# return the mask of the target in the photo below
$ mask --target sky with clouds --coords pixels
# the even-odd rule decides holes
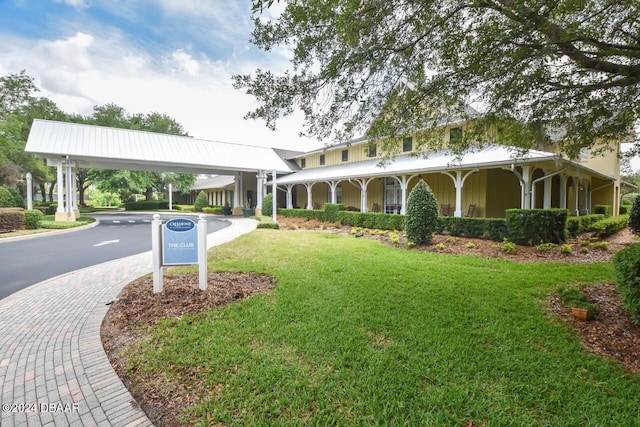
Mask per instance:
[[[303,131],[301,115],[283,119],[275,132],[268,130],[261,121],[244,120],[243,116],[256,106],[254,98],[232,87],[232,75],[249,73],[258,68],[282,71],[287,67],[290,54],[285,48],[267,53],[260,51],[249,42],[253,27],[250,0],[0,0],[0,75],[24,71],[35,79],[41,95],[53,100],[64,112],[91,115],[93,106],[114,103],[124,108],[129,113],[165,113],[178,121],[192,136],[205,139],[293,149],[307,150],[323,146],[318,141],[299,137],[299,132]],[[269,19],[282,6],[277,4],[273,8],[264,12],[263,19]]]
[[[318,140],[299,137],[303,121],[300,114],[280,120],[276,132],[269,131],[261,121],[244,120],[243,116],[256,106],[254,98],[232,88],[232,75],[249,73],[258,68],[269,69],[277,73],[287,68],[291,53],[283,48],[266,53],[259,50],[249,42],[253,26],[251,18],[251,0],[0,0],[0,75],[24,71],[34,79],[42,94],[52,100],[66,113],[91,114],[93,106],[115,103],[131,114],[157,112],[166,114],[178,121],[192,136],[205,139],[306,151],[323,146]],[[263,12],[262,19],[270,19],[282,9],[283,2],[277,3]],[[640,158],[632,161],[633,169],[640,170]]]

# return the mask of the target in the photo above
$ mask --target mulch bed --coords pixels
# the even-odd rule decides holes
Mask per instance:
[[[161,319],[178,318],[188,314],[195,314],[230,303],[235,302],[274,288],[276,283],[270,276],[253,273],[208,273],[208,286],[205,292],[198,289],[198,274],[182,274],[174,276],[165,276],[163,282],[163,292],[153,295],[153,281],[149,278],[141,278],[127,285],[111,306],[102,324],[101,333],[102,342],[111,364],[146,414],[156,426],[178,426],[177,416],[183,408],[190,406],[196,401],[197,397],[187,390],[165,378],[146,379],[142,381],[127,370],[129,360],[125,351],[148,336],[149,327]]]

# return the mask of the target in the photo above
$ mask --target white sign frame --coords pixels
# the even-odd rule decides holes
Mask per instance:
[[[152,243],[153,265],[153,293],[158,293],[163,291],[163,266],[188,265],[198,264],[199,268],[199,289],[203,290],[207,290],[207,223],[205,215],[199,215],[199,220],[197,224],[189,218],[176,218],[168,221],[181,221],[193,223],[193,227],[186,231],[170,230],[161,222],[159,214],[154,214],[152,224]],[[197,253],[197,261],[181,262],[178,260],[174,262],[165,263],[165,246],[163,243],[165,239],[172,240],[166,244],[179,244],[171,249],[180,250],[180,244],[190,245],[194,243]],[[191,250],[191,246],[183,248]]]

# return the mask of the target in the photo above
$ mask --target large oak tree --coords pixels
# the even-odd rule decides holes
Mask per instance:
[[[256,97],[260,105],[247,117],[264,119],[269,127],[274,128],[278,118],[300,108],[305,114],[305,132],[321,139],[330,138],[342,142],[360,134],[391,141],[415,129],[429,129],[441,124],[474,118],[475,128],[467,133],[458,148],[463,149],[471,142],[503,142],[528,148],[555,143],[564,153],[573,154],[582,147],[600,148],[600,141],[611,139],[632,140],[640,115],[640,1],[630,0],[289,0],[277,19],[268,19],[263,9],[273,6],[274,0],[253,0],[255,28],[251,42],[267,52],[281,47],[292,49],[291,68],[282,74],[259,69],[251,75],[235,76],[235,86]],[[485,131],[489,128],[502,130],[490,140]]]

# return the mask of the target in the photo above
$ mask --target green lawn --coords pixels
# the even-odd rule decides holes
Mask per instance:
[[[473,420],[475,426],[583,426],[640,425],[640,379],[614,362],[584,352],[574,331],[544,310],[545,297],[562,285],[613,280],[609,264],[518,264],[513,262],[419,252],[392,248],[371,240],[325,233],[259,230],[210,251],[210,270],[253,271],[271,274],[279,283],[273,292],[194,317],[163,321],[154,328],[152,339],[134,349],[131,372],[182,383],[202,400],[184,413],[185,424],[274,425],[390,425],[462,426]]]

